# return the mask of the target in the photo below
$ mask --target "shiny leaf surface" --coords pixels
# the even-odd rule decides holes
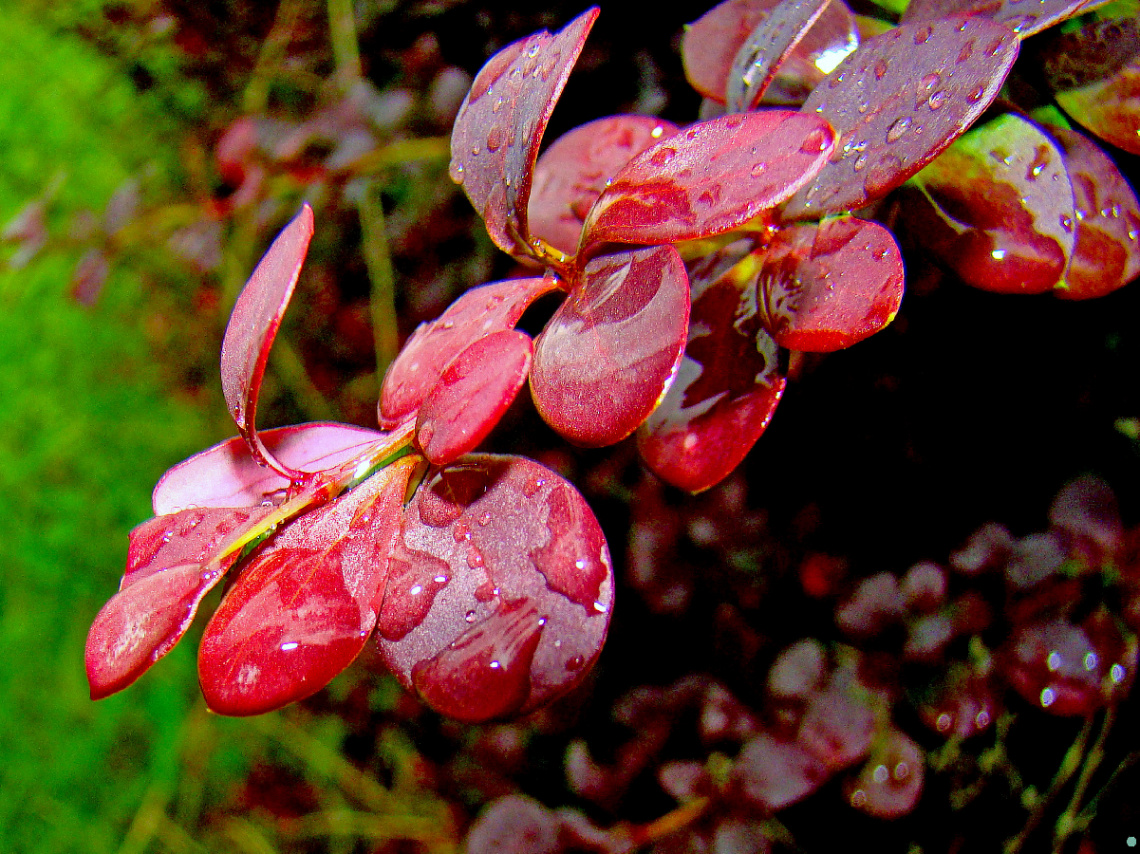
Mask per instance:
[[[251,715],[269,711],[315,693],[352,662],[363,648],[376,622],[388,574],[389,560],[399,528],[401,506],[410,475],[419,461],[410,455],[391,464],[336,501],[300,517],[255,554],[207,626],[199,651],[199,675],[206,702],[213,711],[230,715]]]
[[[1023,39],[1076,15],[1089,6],[1097,5],[1104,0],[1039,0],[1027,3],[1022,0],[911,0],[901,18],[904,23],[931,21],[955,15],[978,15],[1005,25]]]
[[[306,204],[274,241],[255,269],[236,302],[226,329],[221,352],[221,377],[224,396],[240,433],[247,441],[254,456],[286,477],[293,477],[297,474],[273,458],[258,438],[255,427],[255,415],[258,396],[270,349],[298,279],[313,231],[313,212]]]
[[[568,482],[539,464],[519,457],[472,455],[440,470],[421,485],[407,508],[377,629],[382,657],[395,674],[437,711],[463,721],[480,721],[527,713],[571,689],[588,672],[604,641],[612,608],[613,578],[608,548],[596,519],[578,492]]]
[[[1058,297],[1080,299],[1103,296],[1130,282],[1140,274],[1140,205],[1135,192],[1110,158],[1095,144],[1077,132],[1049,127],[1049,132],[1061,147],[1072,187],[1075,205],[1075,246],[1065,278],[1066,287],[1056,290]]]
[[[607,242],[652,244],[676,242],[711,236],[732,230],[788,199],[823,167],[835,144],[835,133],[821,117],[790,111],[772,110],[760,112],[728,115],[697,123],[635,156],[612,180],[589,212],[584,229],[583,248]]]
[[[728,475],[742,460],[766,428],[783,392],[785,380],[778,367],[778,346],[760,324],[755,301],[756,280],[762,253],[749,254],[747,242],[741,241],[692,271],[693,307],[685,353],[675,379],[660,406],[650,416],[638,434],[638,449],[649,468],[669,483],[693,492],[710,488]]]
[[[599,10],[595,7],[583,13],[557,34],[542,31],[502,49],[481,69],[460,109],[453,128],[450,175],[460,185],[483,218],[493,242],[506,252],[531,252],[527,213],[533,170],[543,132]]]
[[[780,346],[798,351],[827,352],[848,347],[884,328],[895,316],[901,303],[904,280],[902,257],[889,231],[878,224],[845,216],[815,225],[799,225],[782,229],[773,236],[761,268],[758,285],[758,307],[766,327]]]
[[[501,281],[474,288],[463,294],[436,320],[419,326],[402,349],[385,376],[381,389],[378,412],[381,427],[392,428],[415,414],[453,359],[481,338],[499,331],[512,329],[527,308],[536,298],[557,288],[559,281],[551,276]]]
[[[149,520],[132,531],[127,566],[119,592],[104,605],[91,625],[86,644],[86,668],[92,699],[103,698],[128,686],[159,659],[168,653],[187,631],[200,602],[236,560],[237,552],[219,560],[227,545],[270,512],[267,508],[241,509],[190,509]]]
[[[907,195],[906,222],[923,241],[927,248],[973,287],[1003,293],[1038,293],[1048,291],[1061,282],[1075,243],[1075,218],[1073,192],[1060,150],[1049,136],[1029,121],[1009,113],[968,133],[914,179],[919,194]]]
[[[503,330],[479,339],[448,365],[435,388],[430,392],[420,409],[416,426],[416,442],[428,460],[435,465],[444,465],[475,449],[496,424],[526,382],[533,352],[533,340],[525,333],[514,330]]]
[[[533,236],[543,239],[569,256],[576,251],[586,215],[609,181],[636,155],[659,140],[672,136],[679,129],[673,123],[647,116],[619,115],[596,120],[573,129],[556,140],[539,158],[534,171],[532,192],[529,203],[530,230]]]
[[[279,501],[291,483],[276,472],[258,464],[241,437],[234,437],[198,453],[168,470],[157,483],[152,496],[155,515],[171,514],[188,507],[250,507]],[[260,431],[258,436],[272,455],[290,469],[313,472],[334,467],[360,454],[370,445],[385,438],[383,433],[350,425],[318,422]]]
[[[688,278],[678,253],[669,245],[599,255],[586,265],[579,286],[559,308],[536,341],[530,384],[534,402],[543,419],[571,442],[589,447],[615,443],[636,429],[659,402],[672,377],[683,351],[689,316]]]
[[[786,210],[786,218],[805,218],[857,209],[881,197],[913,175],[945,149],[979,117],[998,92],[1017,55],[1019,43],[1010,29],[976,16],[904,25],[868,40],[842,62],[811,94],[802,108],[826,118],[840,135],[835,154],[810,184],[793,198]]]

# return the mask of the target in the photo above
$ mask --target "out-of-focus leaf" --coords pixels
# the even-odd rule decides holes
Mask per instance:
[[[688,279],[681,259],[673,246],[656,246],[599,256],[587,263],[576,291],[560,306],[537,340],[530,380],[533,401],[544,420],[570,441],[583,446],[602,446],[617,442],[637,428],[660,402],[684,349],[689,313]]]
[[[161,477],[153,490],[152,501],[156,515],[171,514],[188,507],[249,507],[276,502],[292,483],[276,472],[258,464],[241,437],[233,437],[199,453],[174,466]],[[360,454],[368,446],[384,439],[384,434],[356,426],[327,422],[316,422],[261,431],[259,435],[267,449],[288,468],[310,473],[334,467]]]
[[[255,507],[246,509],[189,509],[149,520],[132,531],[127,566],[119,592],[106,603],[94,620],[87,637],[85,662],[92,699],[99,699],[127,687],[177,644],[191,623],[201,600],[215,585],[238,557],[237,551],[220,559],[228,544],[266,516],[270,508]]]
[[[519,457],[472,455],[444,468],[422,484],[408,505],[377,627],[381,655],[406,687],[415,689],[436,711],[469,722],[527,713],[571,689],[588,672],[600,650],[608,628],[613,592],[613,578],[608,548],[596,519],[580,494],[568,482],[539,464]]]
[[[573,129],[556,140],[540,157],[535,167],[529,207],[530,228],[533,236],[543,239],[567,255],[573,254],[577,247],[587,213],[607,184],[634,156],[655,143],[676,133],[677,125],[648,116],[619,115],[596,120]]]
[[[392,364],[383,381],[378,408],[379,424],[386,429],[393,428],[416,413],[426,397],[436,385],[448,364],[478,339],[497,332],[512,329],[529,305],[540,296],[557,288],[560,282],[552,276],[508,280],[480,286],[464,293],[438,318],[417,328]]]
[[[475,449],[496,424],[526,382],[533,352],[533,342],[529,335],[515,330],[503,330],[479,339],[450,363],[420,409],[416,427],[416,442],[432,465],[444,465]]]
[[[599,10],[595,7],[584,12],[557,34],[542,31],[502,49],[481,69],[460,109],[453,128],[450,175],[460,185],[483,218],[493,242],[507,253],[531,253],[527,213],[533,169],[546,125]]]
[[[900,20],[904,23],[931,21],[956,15],[977,15],[1005,25],[1023,39],[1085,11],[1087,7],[1099,5],[1106,0],[1037,0],[1028,4],[1021,0],[910,0]]]
[[[237,300],[230,317],[221,351],[221,377],[224,396],[240,433],[246,440],[254,457],[286,477],[295,477],[300,475],[275,459],[262,444],[255,430],[255,413],[259,391],[269,353],[282,317],[297,282],[313,231],[313,212],[307,204],[278,236],[258,264]]]
[[[364,646],[377,620],[388,575],[389,559],[398,534],[402,502],[411,473],[420,460],[409,455],[389,465],[338,500],[298,518],[252,557],[249,563],[208,624],[199,649],[199,674],[204,697],[211,710],[228,715],[260,714],[314,694],[351,663]]]
[[[1057,289],[1056,294],[1061,298],[1079,299],[1102,296],[1134,280],[1140,273],[1140,205],[1135,192],[1110,158],[1095,144],[1077,132],[1051,127],[1049,132],[1062,148],[1066,167],[1072,184],[1075,206],[1075,245],[1069,267],[1065,275],[1065,287]]]
[[[830,771],[821,761],[798,742],[781,740],[768,733],[761,733],[744,746],[733,768],[732,781],[741,797],[767,811],[775,812],[803,799],[820,787],[830,777]]]
[[[826,118],[840,135],[834,155],[813,181],[791,200],[784,215],[791,220],[857,209],[881,197],[913,175],[945,149],[977,119],[996,96],[1017,55],[1019,43],[1010,29],[976,16],[904,25],[868,40],[842,62],[811,94],[802,108]]]
[[[924,756],[922,750],[910,737],[892,728],[878,739],[871,756],[858,775],[846,781],[844,789],[850,803],[857,809],[879,818],[896,818],[910,812],[918,802],[924,782]]]
[[[848,347],[882,329],[893,320],[901,303],[904,281],[902,257],[889,231],[878,224],[852,217],[826,220],[817,226],[809,224],[787,227],[776,232],[768,248],[758,280],[758,306],[766,327],[781,347],[800,351],[827,352]]]
[[[921,192],[907,195],[905,221],[925,246],[969,284],[980,289],[1005,293],[1041,293],[1061,283],[1075,244],[1075,216],[1072,188],[1061,153],[1051,138],[1030,121],[1008,113],[968,133],[916,177],[913,185]]]
[[[670,483],[693,492],[709,488],[724,478],[740,463],[767,426],[783,392],[786,380],[778,368],[778,346],[761,325],[756,309],[755,289],[762,253],[742,254],[738,244],[706,259],[702,267],[692,271],[692,312],[685,351],[675,379],[660,406],[650,416],[638,434],[638,449],[651,470]]]
[[[647,149],[630,161],[612,180],[589,212],[584,228],[583,249],[608,242],[652,244],[677,242],[711,236],[735,229],[791,197],[824,166],[835,145],[835,133],[821,117],[791,111],[771,110],[760,112],[728,115],[698,123]]]
[[[756,107],[781,66],[828,6],[829,0],[781,0],[756,27],[738,51],[731,66],[726,84],[725,103],[728,112],[748,111]]]

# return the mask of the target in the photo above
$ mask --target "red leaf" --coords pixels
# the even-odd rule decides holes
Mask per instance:
[[[541,139],[551,114],[599,10],[595,7],[584,12],[557,34],[542,31],[502,49],[480,71],[458,113],[452,133],[450,176],[461,185],[477,211],[482,215],[493,242],[506,252],[532,254],[527,212],[533,170]]]
[[[393,428],[415,414],[451,362],[476,341],[495,332],[512,329],[529,305],[540,296],[556,289],[561,283],[552,276],[534,278],[514,279],[473,288],[462,295],[436,320],[419,326],[396,358],[383,381],[378,408],[378,417],[382,428]]]
[[[705,261],[710,269],[694,270],[692,284],[693,307],[686,349],[675,379],[660,406],[652,413],[638,434],[638,448],[650,469],[670,483],[695,493],[717,484],[740,463],[767,426],[783,392],[785,379],[777,367],[777,345],[759,323],[754,299],[756,276],[760,254],[748,254],[749,244],[742,241]]]
[[[530,712],[569,690],[583,678],[599,653],[608,628],[613,592],[613,577],[608,549],[598,523],[581,495],[559,475],[524,458],[474,455],[444,468],[422,484],[408,506],[377,628],[381,655],[400,680],[443,714],[473,722]]]
[[[273,503],[284,495],[291,482],[272,470],[258,464],[241,437],[234,437],[201,452],[174,466],[160,478],[151,497],[156,515],[170,514],[187,507],[253,507],[267,501]],[[332,468],[359,455],[370,445],[385,438],[384,434],[363,428],[337,423],[319,422],[272,429],[258,434],[267,449],[288,468],[310,473]]]
[[[262,444],[255,429],[255,413],[260,387],[269,353],[282,317],[297,282],[313,231],[313,212],[307,204],[277,237],[257,266],[237,300],[228,323],[221,351],[221,374],[224,396],[239,430],[248,443],[254,457],[290,479],[300,475],[275,459]]]
[[[119,592],[106,603],[94,620],[87,638],[85,660],[92,699],[99,699],[127,687],[177,644],[191,623],[202,598],[214,587],[238,556],[238,550],[222,559],[217,559],[235,539],[245,533],[269,513],[270,508],[189,510],[149,520],[132,531],[126,571]]]
[[[588,214],[582,242],[583,250],[607,242],[654,244],[702,238],[730,231],[788,199],[823,167],[835,144],[835,135],[827,122],[819,117],[791,111],[775,110],[723,116],[695,124],[635,156],[612,180]]]
[[[774,235],[763,262],[758,285],[758,301],[765,325],[780,346],[798,351],[829,352],[850,346],[884,328],[895,317],[902,299],[904,280],[902,257],[889,231],[873,222],[847,217],[782,229]]]
[[[892,729],[879,739],[871,756],[858,775],[846,781],[844,791],[852,806],[877,818],[896,818],[910,812],[917,803],[922,790],[924,777],[924,754],[916,743],[900,731]]]
[[[543,419],[566,438],[580,446],[610,445],[629,435],[659,403],[682,355],[689,314],[688,280],[680,256],[670,245],[618,252],[596,258],[586,265],[580,285],[555,313],[536,342],[530,381],[533,399]]]
[[[767,733],[762,733],[745,744],[734,766],[732,776],[733,783],[743,798],[767,812],[774,812],[798,802],[819,788],[828,778],[831,772],[799,743],[780,740]]]
[[[1021,0],[910,0],[900,20],[904,23],[912,23],[930,21],[955,15],[978,15],[1003,24],[1023,39],[1076,15],[1085,7],[1103,0],[1038,0],[1027,9]]]
[[[736,54],[729,72],[725,92],[725,104],[728,112],[748,111],[756,107],[781,66],[827,8],[830,0],[784,0],[773,8],[770,14],[760,21]]]
[[[902,26],[867,40],[847,58],[812,92],[802,108],[829,120],[840,138],[834,155],[812,182],[792,199],[785,212],[786,218],[807,218],[857,209],[879,198],[908,179],[942,151],[980,116],[997,94],[1018,53],[1019,42],[1008,28],[981,18],[956,18]]]
[[[531,233],[569,256],[576,251],[586,214],[608,183],[631,158],[659,140],[672,136],[679,129],[674,124],[648,116],[618,115],[593,121],[573,129],[552,143],[539,159],[534,170],[533,189],[529,204]]]
[[[416,442],[428,459],[434,465],[444,465],[475,449],[497,423],[525,383],[531,364],[533,342],[529,335],[515,330],[503,330],[479,339],[448,365],[435,388],[430,392],[420,409],[416,427]]]
[[[402,500],[418,457],[408,456],[394,462],[334,502],[298,518],[254,556],[205,629],[199,652],[199,673],[205,701],[213,711],[230,715],[252,715],[269,711],[316,693],[352,662],[364,646],[376,620],[388,574],[389,557],[397,537]]]

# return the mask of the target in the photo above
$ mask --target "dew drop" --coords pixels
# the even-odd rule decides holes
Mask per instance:
[[[974,46],[975,42],[972,38],[963,45],[956,60],[957,65],[967,62],[973,54]]]
[[[890,125],[886,134],[886,143],[893,143],[900,139],[906,132],[910,126],[911,120],[908,116],[903,116]]]
[[[1004,41],[1005,40],[1000,37],[995,39],[983,50],[987,57],[994,57],[1001,47]],[[1015,30],[1017,33],[1019,30]]]
[[[1074,226],[1073,219],[1066,214],[1061,213],[1059,221],[1061,228],[1067,233],[1072,233]]]
[[[577,655],[568,660],[565,666],[568,671],[577,671],[581,669],[585,662],[583,656]]]
[[[483,512],[480,516],[478,520],[478,524],[482,527],[486,527],[490,522],[492,518],[491,514],[488,512]]]
[[[501,127],[496,125],[488,133],[486,145],[489,152],[497,151],[503,144],[503,131]]]
[[[886,74],[888,69],[888,64],[886,60],[880,57],[875,64],[873,70],[876,80],[882,80]]]
[[[651,156],[650,163],[656,167],[663,167],[671,161],[676,156],[676,150],[671,147],[663,147]]]
[[[928,90],[933,89],[941,83],[941,76],[936,72],[931,72],[924,76],[921,81],[922,87]]]
[[[473,145],[471,149],[471,155],[476,156],[480,155],[481,151],[481,147],[477,145]]]
[[[531,476],[524,482],[523,489],[524,494],[528,497],[533,497],[545,484],[545,478],[537,476]]]
[[[865,167],[868,159],[866,154],[860,154],[855,160],[853,164],[853,169],[857,172],[862,171]]]
[[[977,85],[966,95],[966,99],[971,103],[977,103],[982,99],[984,92],[984,87],[981,85]]]
[[[468,551],[466,559],[467,565],[473,569],[483,568],[484,564],[484,559],[482,554],[476,549],[473,548]]]
[[[809,154],[817,154],[827,149],[827,137],[822,130],[817,129],[810,132],[803,142],[800,147],[803,152]]]
[[[495,101],[492,107],[492,113],[498,113],[504,105],[505,101],[504,97],[498,97]]]
[[[933,28],[928,25],[918,30],[914,36],[914,44],[919,45],[926,43],[933,33]]]
[[[758,178],[768,169],[768,164],[765,162],[761,161],[753,165],[750,171],[750,176]]]
[[[476,610],[470,610],[466,612],[464,617],[465,621],[469,624],[474,623],[476,618]]]
[[[929,109],[934,110],[938,110],[945,104],[946,98],[946,94],[944,90],[940,90],[931,94],[927,102]]]

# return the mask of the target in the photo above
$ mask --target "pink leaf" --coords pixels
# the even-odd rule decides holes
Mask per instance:
[[[1027,8],[1021,0],[910,0],[901,18],[901,22],[908,23],[930,21],[955,15],[978,15],[1005,25],[1023,39],[1078,14],[1085,7],[1096,3],[1089,0],[1038,0]]]
[[[224,396],[240,433],[246,440],[254,457],[290,479],[300,475],[275,459],[263,446],[255,430],[255,410],[268,356],[280,322],[297,282],[313,231],[313,212],[306,204],[275,240],[257,266],[237,300],[227,326],[221,353],[221,374]]]
[[[388,574],[389,558],[398,533],[402,499],[418,459],[409,455],[394,462],[339,499],[298,518],[254,555],[206,628],[199,651],[199,674],[206,702],[213,711],[230,715],[252,715],[269,711],[316,693],[352,662],[364,646],[376,620]]]
[[[871,756],[858,775],[846,781],[844,791],[853,807],[878,818],[896,818],[910,812],[916,805],[922,790],[924,778],[924,754],[914,741],[900,731],[892,729],[879,739]]]
[[[269,512],[269,508],[189,510],[149,520],[132,531],[127,566],[119,592],[109,600],[96,617],[87,638],[85,661],[92,699],[99,699],[125,688],[174,647],[190,625],[201,599],[214,587],[238,556],[238,551],[219,559],[231,542],[257,524]]]
[[[778,811],[805,798],[821,786],[831,775],[830,770],[818,759],[797,742],[783,741],[767,733],[761,733],[744,746],[734,766],[732,777],[734,786],[743,798],[768,812]]]
[[[556,312],[537,340],[530,380],[533,399],[543,419],[570,441],[586,447],[613,444],[631,433],[660,402],[683,351],[689,312],[688,280],[679,255],[670,245],[618,252],[596,258],[586,265],[580,285]]]
[[[437,712],[472,722],[528,713],[573,688],[591,668],[607,633],[613,593],[613,577],[608,549],[598,523],[581,495],[567,482],[548,469],[524,458],[474,455],[444,468],[420,486],[407,508],[377,629],[381,655],[405,686],[415,689]]]
[[[791,111],[773,110],[723,116],[693,125],[647,149],[630,161],[613,179],[591,209],[584,226],[583,249],[607,242],[654,244],[702,238],[733,230],[788,199],[823,167],[835,144],[835,135],[828,123],[819,117]]]
[[[840,137],[834,156],[809,185],[792,199],[785,212],[786,218],[806,218],[857,209],[881,197],[919,171],[971,125],[994,99],[1017,56],[1019,43],[1010,29],[981,18],[952,18],[926,23],[905,25],[869,39],[843,61],[810,95],[802,109],[827,119]]]
[[[584,12],[556,35],[543,31],[508,46],[492,57],[477,76],[455,120],[452,136],[451,178],[461,185],[477,211],[482,215],[493,242],[507,253],[531,253],[527,213],[533,170],[543,132],[599,10],[595,7]]]
[[[827,352],[851,346],[885,327],[895,317],[902,300],[904,279],[902,257],[889,231],[873,222],[849,217],[827,220],[818,225],[804,225],[782,229],[775,234],[765,256],[758,283],[758,302],[764,323],[780,346],[799,351]]]
[[[416,427],[416,442],[428,459],[434,465],[444,465],[475,449],[500,419],[525,383],[531,364],[533,342],[529,335],[515,330],[503,330],[479,339],[448,365],[435,388],[430,392],[420,409]]]
[[[382,428],[393,428],[415,414],[451,362],[476,341],[495,332],[512,329],[529,305],[540,296],[558,288],[560,282],[552,276],[503,281],[474,288],[463,294],[436,320],[419,326],[396,358],[383,381],[378,408],[378,417]]]
[[[648,116],[619,115],[593,121],[573,129],[552,143],[539,159],[534,170],[533,190],[529,203],[530,228],[533,235],[546,241],[569,256],[576,251],[586,215],[607,184],[631,158],[659,140],[672,136],[677,130],[677,125]]]
[[[740,463],[767,426],[783,392],[785,380],[778,367],[778,349],[772,337],[759,325],[754,296],[759,254],[748,254],[749,244],[742,241],[705,260],[708,268],[694,270],[692,284],[693,308],[685,352],[676,377],[660,406],[651,414],[638,434],[638,448],[650,469],[670,483],[695,493],[720,482]]]
[[[292,482],[276,472],[256,463],[242,437],[234,437],[199,453],[174,466],[160,478],[151,497],[156,515],[170,514],[187,507],[253,507],[282,498]],[[332,468],[360,454],[371,444],[384,439],[384,434],[351,425],[318,422],[284,427],[259,432],[260,439],[272,455],[288,468],[310,473]]]

